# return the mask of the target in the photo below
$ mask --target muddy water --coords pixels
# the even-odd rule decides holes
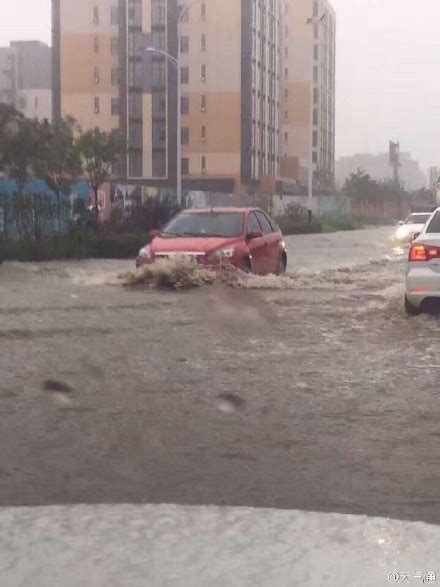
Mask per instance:
[[[439,347],[438,318],[423,316],[408,320],[402,309],[404,252],[393,248],[390,229],[287,239],[292,263],[288,277],[251,278],[248,289],[236,291],[218,286],[181,294],[127,290],[115,284],[115,276],[131,263],[99,262],[28,265],[6,264],[0,267],[0,417],[0,505],[113,502],[159,502],[276,507],[367,514],[439,522],[440,468]]]

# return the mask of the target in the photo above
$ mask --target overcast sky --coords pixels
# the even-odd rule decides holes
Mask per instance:
[[[416,3],[405,0],[333,0],[338,20],[337,75],[337,156],[362,151],[369,152],[386,151],[389,139],[400,140],[402,150],[410,151],[425,167],[432,164],[440,165],[440,0],[420,0]],[[50,0],[16,0],[7,2],[1,0],[0,15],[0,46],[14,39],[39,39],[50,42]]]

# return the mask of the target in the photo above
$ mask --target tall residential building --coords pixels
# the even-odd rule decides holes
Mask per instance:
[[[314,184],[317,189],[332,189],[334,185],[335,163],[335,60],[336,14],[328,0],[284,0],[283,126],[281,172],[283,177],[295,180],[303,186],[307,185],[308,168],[309,164],[310,124],[313,119],[313,133],[312,138],[313,150]],[[314,108],[311,114],[311,102]]]
[[[37,41],[15,41],[10,43],[9,47],[0,48],[0,102],[12,104],[29,118],[52,119],[51,52],[51,48],[44,43]]]
[[[209,0],[190,7],[180,27],[182,64],[180,74],[182,89],[182,169],[185,189],[238,193],[273,191],[280,168],[281,122],[282,0]],[[175,67],[159,54],[145,53],[148,46],[177,56],[177,21],[181,10],[193,3],[189,0],[53,0],[55,64],[54,73],[56,114],[75,116],[83,128],[119,129],[127,138],[129,149],[125,173],[127,180],[153,186],[175,187],[176,179],[177,73]]]

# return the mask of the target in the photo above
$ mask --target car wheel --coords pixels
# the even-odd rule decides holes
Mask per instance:
[[[279,257],[277,270],[276,274],[278,275],[282,275],[286,273],[287,267],[287,257],[285,253],[281,253]]]
[[[240,266],[240,270],[245,273],[250,274],[252,273],[252,268],[251,263],[249,258],[244,258]]]
[[[404,305],[406,314],[409,316],[416,316],[420,314],[421,310],[417,307],[412,304],[407,297],[408,296],[405,296]]]

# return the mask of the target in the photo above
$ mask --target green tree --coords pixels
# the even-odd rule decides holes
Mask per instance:
[[[99,213],[99,207],[98,194],[100,187],[111,179],[113,167],[115,166],[119,159],[126,151],[126,146],[124,141],[121,136],[115,133],[108,133],[96,129],[84,133],[78,138],[77,146],[82,160],[84,176],[94,194],[94,206],[95,216],[98,217]]]
[[[34,174],[35,163],[41,156],[42,151],[40,127],[40,123],[36,120],[31,120],[23,117],[19,117],[8,121],[3,130],[0,143],[2,168],[8,176],[15,180],[19,191],[23,191],[25,184]]]
[[[344,187],[344,191],[350,198],[365,201],[372,201],[377,198],[379,189],[378,182],[372,179],[370,175],[359,168],[356,173],[352,173],[346,180]]]
[[[41,149],[40,156],[35,160],[34,165],[36,175],[45,181],[48,186],[55,192],[57,200],[57,212],[58,222],[61,218],[61,196],[69,195],[71,182],[75,178],[81,174],[82,170],[80,154],[75,142],[75,133],[79,132],[79,128],[74,118],[68,117],[51,123],[45,121],[40,125]]]

